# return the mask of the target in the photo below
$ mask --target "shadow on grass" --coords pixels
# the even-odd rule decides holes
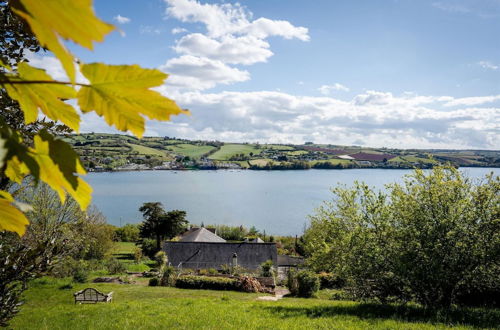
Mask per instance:
[[[277,313],[283,315],[283,318],[302,316],[304,315],[311,318],[324,318],[342,315],[356,316],[362,319],[372,320],[381,319],[379,320],[388,319],[407,322],[419,322],[440,323],[450,325],[464,325],[479,328],[500,328],[500,309],[476,308],[464,308],[447,311],[434,311],[415,306],[387,305],[372,303],[360,303],[351,305],[321,306],[310,306],[296,307],[280,306],[262,307],[272,313]]]
[[[119,260],[134,260],[134,256],[132,254],[126,253],[115,253],[117,254],[113,254],[113,257]]]

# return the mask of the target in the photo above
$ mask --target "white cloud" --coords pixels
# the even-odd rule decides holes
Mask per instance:
[[[322,85],[322,86],[318,88],[319,92],[324,95],[328,95],[331,94],[332,91],[338,91],[349,92],[350,90],[349,88],[339,83],[336,83],[332,85]]]
[[[145,25],[141,25],[139,29],[140,34],[158,35],[162,33],[161,29],[153,27],[154,26]]]
[[[269,49],[269,44],[265,41],[249,35],[240,37],[228,36],[223,37],[218,40],[210,38],[200,33],[193,33],[182,37],[177,43],[173,50],[179,53],[205,57],[220,60],[226,63],[233,64],[241,64],[248,65],[260,62],[264,62],[274,54]]]
[[[457,13],[467,13],[471,12],[471,9],[464,5],[459,3],[453,2],[443,2],[439,1],[441,2],[436,2],[432,3],[432,6],[441,10]]]
[[[477,64],[484,69],[492,70],[495,71],[499,69],[500,69],[500,67],[499,66],[488,61],[481,61],[477,63]]]
[[[176,27],[177,28],[173,28],[171,31],[172,34],[178,34],[186,32],[188,32],[188,30],[184,28]]]
[[[450,100],[444,104],[446,107],[463,106],[473,106],[486,104],[491,103],[498,101],[500,101],[500,95],[492,95],[494,96],[489,96],[469,97],[453,99]]]
[[[38,53],[27,52],[26,57],[28,60],[30,65],[37,68],[44,69],[53,79],[61,81],[69,81],[69,79],[59,60],[52,56],[46,55],[45,56]],[[79,67],[75,65],[76,73],[76,82],[81,83],[88,83],[88,80],[83,76],[79,70]]]
[[[113,21],[114,19],[117,23],[122,24],[126,24],[130,22],[131,20],[130,18],[122,16],[119,13],[118,15],[113,17]]]
[[[151,127],[161,135],[176,136],[194,139],[215,139],[240,142],[249,141],[293,143],[302,143],[308,140],[313,140],[319,143],[358,144],[360,140],[366,145],[378,147],[423,148],[477,148],[496,149],[500,148],[500,142],[497,137],[500,126],[500,107],[480,107],[479,101],[473,106],[462,105],[467,98],[458,99],[448,96],[422,96],[407,92],[397,97],[390,92],[369,91],[356,96],[350,101],[344,101],[331,97],[319,97],[299,96],[275,91],[210,93],[177,91],[166,94],[175,99],[182,107],[189,108],[194,115],[187,117],[176,117],[172,123],[150,123]],[[452,103],[456,105],[452,108],[446,105]]]
[[[217,84],[229,84],[248,80],[250,77],[249,72],[240,70],[236,68],[231,68],[220,61],[188,55],[184,55],[180,57],[169,60],[159,68],[171,75],[167,81],[169,86],[182,87],[192,89],[205,89],[213,87]]]
[[[202,23],[205,27],[207,32],[199,33],[190,33],[177,40],[173,48],[181,57],[187,55],[232,65],[250,65],[267,61],[273,54],[269,43],[266,39],[273,36],[277,36],[287,39],[297,39],[303,41],[309,41],[308,29],[304,27],[297,27],[284,20],[273,20],[266,18],[253,19],[253,14],[240,4],[204,4],[194,0],[164,0],[167,5],[167,17],[177,19],[185,23]],[[215,86],[211,83],[203,84],[185,85],[192,89],[196,86]],[[172,61],[170,67],[176,71],[179,77],[182,73],[175,67]],[[187,31],[176,28],[171,32],[175,34]],[[244,72],[235,68],[232,72]],[[249,79],[248,74],[245,70],[246,75],[244,80]],[[243,80],[237,78],[234,82]]]

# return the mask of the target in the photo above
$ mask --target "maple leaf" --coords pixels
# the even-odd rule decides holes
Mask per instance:
[[[48,117],[55,121],[60,121],[75,131],[79,130],[80,117],[74,108],[62,100],[76,98],[76,92],[72,87],[61,84],[49,83],[53,80],[44,70],[35,68],[24,62],[18,64],[18,75],[8,75],[9,80],[3,85],[10,97],[18,101],[20,106],[24,113],[25,120],[26,124],[36,121],[38,117],[39,109]],[[31,83],[34,81],[40,83]]]
[[[180,108],[175,102],[157,92],[149,89],[162,84],[168,75],[156,69],[144,69],[137,65],[106,65],[101,63],[81,64],[81,70],[83,74],[90,82],[90,86],[84,86],[77,92],[78,104],[83,112],[95,111],[98,115],[102,116],[109,125],[113,125],[121,131],[129,131],[139,137],[143,136],[145,123],[144,116],[159,120],[169,120],[171,115],[188,114],[189,112]]]
[[[115,29],[113,25],[103,22],[95,16],[92,5],[92,0],[12,0],[9,4],[14,12],[21,17],[27,22],[39,41],[41,45],[52,51],[61,62],[72,83],[75,81],[75,71],[73,55],[67,50],[61,42],[61,38],[72,41],[82,46],[92,50],[94,41],[100,42],[103,41],[105,35]]]
[[[0,232],[5,230],[15,232],[20,236],[24,235],[27,226],[29,222],[25,215],[15,206],[15,202],[12,196],[8,192],[0,190]]]

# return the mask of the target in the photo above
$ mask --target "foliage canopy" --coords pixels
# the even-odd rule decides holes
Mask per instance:
[[[75,98],[82,112],[94,112],[119,130],[131,132],[139,138],[144,134],[145,118],[161,120],[168,120],[170,116],[189,112],[177,106],[175,102],[150,89],[162,84],[167,77],[166,73],[153,69],[145,69],[135,65],[108,65],[101,63],[76,63],[74,56],[64,47],[63,40],[69,40],[91,50],[94,42],[102,42],[106,34],[114,30],[113,26],[100,20],[93,12],[91,0],[12,0],[0,3],[2,11],[12,10],[21,25],[25,24],[37,40],[29,39],[27,43],[28,49],[36,51],[40,48],[36,42],[53,53],[61,63],[69,79],[65,81],[55,80],[42,69],[35,68],[25,62],[12,66],[12,62],[17,63],[18,52],[13,53],[14,60],[2,57],[0,63],[0,86],[10,98],[18,102],[26,125],[33,123],[42,115],[61,123],[78,133],[81,115],[67,101]],[[58,193],[61,201],[65,201],[66,194],[70,194],[78,203],[83,211],[89,206],[92,189],[81,177],[85,172],[76,153],[65,143],[44,130],[33,135],[34,145],[28,141],[2,116],[0,120],[0,177],[20,183],[27,174],[33,176],[36,181],[43,181]],[[28,221],[8,191],[0,191],[0,231],[7,230],[23,235]],[[81,71],[87,82],[77,81],[77,70]],[[11,24],[7,28],[14,28],[19,26]],[[2,48],[10,39],[5,38]]]
[[[489,295],[498,297],[500,278],[500,176],[487,175],[481,182],[473,182],[453,167],[437,167],[428,173],[418,169],[402,183],[387,186],[387,192],[375,191],[363,184],[357,184],[352,188],[340,187],[333,190],[335,201],[325,203],[311,218],[311,223],[304,235],[305,248],[311,266],[317,271],[328,271],[344,277],[354,295],[360,298],[376,298],[382,301],[394,299],[401,301],[415,300],[426,306],[447,307],[454,303],[460,303],[460,296],[479,293],[485,297]]]

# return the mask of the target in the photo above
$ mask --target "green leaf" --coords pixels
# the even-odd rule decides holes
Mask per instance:
[[[81,69],[83,74],[90,82],[90,86],[82,87],[78,92],[78,104],[83,112],[95,111],[99,115],[103,117],[109,125],[113,125],[121,131],[129,131],[139,137],[143,136],[145,123],[144,116],[159,120],[169,120],[171,115],[188,114],[189,112],[180,108],[175,102],[157,92],[149,89],[163,84],[168,75],[158,70],[152,69],[144,69],[137,65],[107,65],[100,63],[82,64]]]
[[[14,205],[15,202],[12,196],[8,193],[0,190],[0,231],[9,231],[16,232],[20,236],[24,235],[27,226],[29,222],[25,215],[17,208]]]
[[[93,11],[92,0],[13,0],[9,2],[13,11],[27,22],[42,46],[46,47],[58,57],[71,81],[75,82],[75,69],[73,61],[73,56],[64,46],[61,42],[60,38],[73,41],[82,46],[92,50],[94,41],[102,42],[105,35],[112,31],[114,26],[106,23],[97,18]]]
[[[52,78],[43,70],[32,67],[24,62],[18,64],[18,76],[9,75],[8,78],[12,83],[6,83],[3,85],[10,97],[18,101],[25,115],[25,122],[30,123],[36,121],[38,117],[39,109],[48,117],[55,121],[60,121],[75,131],[79,130],[80,117],[74,108],[62,100],[76,98],[76,92],[72,87],[60,84],[50,83],[53,82]],[[21,83],[28,81],[45,81],[49,83]]]

